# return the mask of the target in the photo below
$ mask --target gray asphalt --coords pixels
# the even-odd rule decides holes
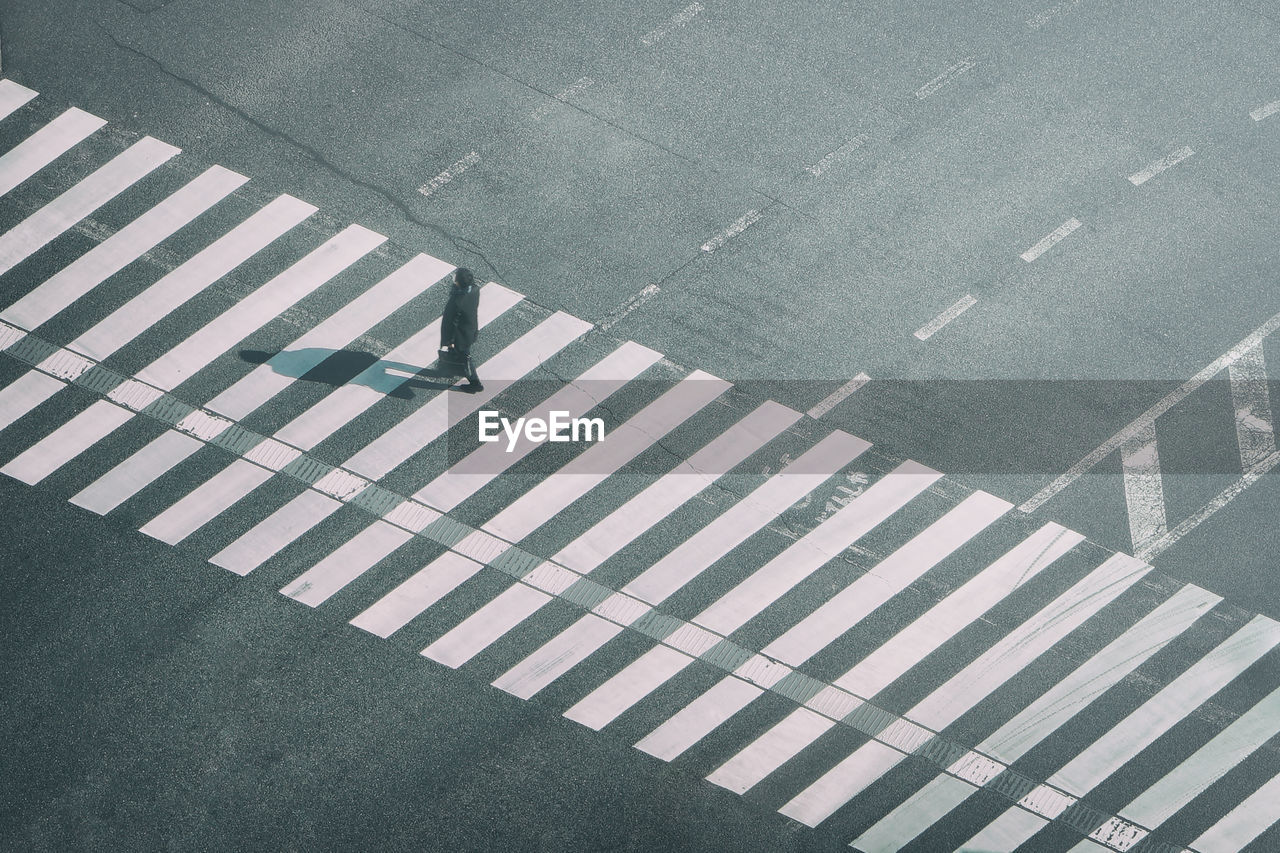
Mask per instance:
[[[948,5],[711,3],[679,24],[680,3],[590,9],[571,3],[490,4],[249,0],[7,0],[0,12],[4,74],[62,102],[182,147],[195,162],[218,163],[248,175],[261,199],[285,191],[321,207],[326,223],[360,222],[395,243],[350,289],[359,290],[413,251],[425,251],[517,289],[533,302],[491,332],[506,338],[558,308],[803,411],[861,370],[880,380],[822,418],[870,440],[888,457],[910,457],[1019,502],[1280,310],[1277,188],[1280,117],[1254,123],[1248,111],[1275,99],[1280,19],[1239,4],[998,3],[967,11]],[[857,819],[806,831],[767,809],[637,753],[625,736],[583,732],[544,705],[507,700],[480,675],[444,674],[411,654],[390,653],[333,615],[317,621],[264,580],[241,586],[210,572],[202,560],[134,534],[129,509],[109,522],[67,506],[55,480],[47,492],[4,481],[9,549],[4,621],[13,742],[6,822],[32,847],[345,849],[362,838],[400,849],[844,850]],[[1280,617],[1274,583],[1276,484],[1267,477],[1157,560],[1163,574],[1205,586],[1243,608]],[[1233,481],[1221,387],[1207,389],[1161,435],[1171,522],[1189,514]],[[1038,511],[1113,549],[1130,546],[1115,458]],[[175,336],[236,298],[235,282],[167,322]],[[325,391],[298,386],[251,426],[269,430]],[[244,365],[226,358],[184,391],[204,399],[229,384]],[[55,192],[40,183],[22,188],[0,214],[6,228]],[[1073,216],[1084,226],[1029,265],[1018,255]],[[1186,144],[1195,155],[1140,187],[1125,178]],[[967,293],[978,303],[925,342],[912,334]],[[66,341],[97,318],[68,313],[46,330]],[[262,333],[263,349],[284,346],[298,330],[279,320]],[[305,307],[321,316],[344,298],[341,280]],[[374,335],[401,340],[418,317],[408,310]],[[746,215],[759,219],[709,253],[701,248]],[[359,421],[323,449],[337,457],[362,435]],[[122,371],[160,355],[141,346],[120,353]],[[138,289],[129,272],[110,281],[109,300]],[[128,209],[140,209],[172,186],[138,189]],[[72,237],[34,266],[84,250]],[[653,283],[659,291],[624,316],[627,301]],[[307,244],[304,237],[261,262],[265,268]],[[84,463],[103,471],[135,448]],[[418,190],[452,167],[457,173],[426,196]],[[208,228],[244,215],[233,203]]]

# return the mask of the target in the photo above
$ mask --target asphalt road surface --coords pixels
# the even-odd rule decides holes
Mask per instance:
[[[765,850],[1269,851],[1280,847],[1280,602],[1272,579],[1280,541],[1270,367],[1279,363],[1280,16],[1242,4],[774,4],[610,5],[146,0],[7,0],[0,10],[0,474],[4,503],[0,839],[12,849]],[[461,393],[431,365],[449,272],[465,264],[481,279],[480,394]],[[602,419],[606,440],[504,449],[478,441],[477,409],[516,418],[560,407]]]

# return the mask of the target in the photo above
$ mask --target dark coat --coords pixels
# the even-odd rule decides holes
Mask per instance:
[[[478,329],[478,316],[479,288],[473,284],[466,288],[452,287],[443,314],[441,326],[441,348],[454,347],[467,354],[476,340]]]

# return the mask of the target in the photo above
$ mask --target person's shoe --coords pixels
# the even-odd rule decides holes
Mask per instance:
[[[484,390],[483,384],[477,379],[473,380],[469,380],[464,387],[465,390],[472,393],[477,393]]]

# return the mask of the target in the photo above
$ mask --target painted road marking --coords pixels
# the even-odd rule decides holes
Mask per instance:
[[[594,81],[589,77],[584,76],[554,96],[554,101],[567,103],[570,98],[593,85]],[[544,103],[534,110],[530,117],[536,121],[540,121],[553,107],[554,103]]]
[[[914,461],[906,461],[881,478],[866,491],[711,604],[691,621],[727,637],[759,614],[796,586],[883,522],[942,477],[941,473]]]
[[[552,557],[552,561],[583,574],[589,573],[611,556],[718,479],[798,419],[800,414],[771,401],[763,404],[681,464],[603,519]],[[423,652],[427,656],[456,668],[528,618],[551,598],[545,595],[539,600],[523,592],[518,584],[487,604]],[[580,618],[579,623],[595,619],[588,615]],[[497,625],[507,626],[500,631],[494,631]],[[576,624],[567,630],[580,630]]]
[[[1023,809],[1015,808],[1006,811],[999,817],[990,823],[962,845],[960,849],[981,851],[1014,850],[1029,839],[1045,825],[1045,820],[1037,814]]]
[[[1250,112],[1250,117],[1255,121],[1260,121],[1280,111],[1280,100],[1277,100],[1263,106],[1256,108]]]
[[[1126,504],[1133,547],[1137,554],[1150,542],[1164,535],[1167,531],[1166,511],[1158,452],[1156,431],[1153,423],[1121,445],[1120,451]]]
[[[192,376],[234,345],[359,260],[387,239],[383,236],[357,225],[352,224],[250,294],[140,371],[137,377],[167,392]]]
[[[629,665],[564,712],[564,716],[594,730],[599,730],[672,678],[695,659],[666,645],[659,645]]]
[[[978,302],[972,295],[967,294],[924,326],[917,330],[914,334],[919,340],[926,340],[961,314]]]
[[[1280,625],[1264,616],[1258,616],[1225,640],[1122,720],[1096,739],[1083,751],[1052,776],[1047,783],[1081,798],[1117,771],[1163,734],[1242,673],[1280,642]]]
[[[869,138],[864,134],[859,134],[852,139],[825,155],[815,164],[804,168],[812,177],[818,177],[832,165],[847,156],[854,151],[864,146]]]
[[[319,287],[381,243],[386,238],[358,226],[350,226],[237,303],[140,371],[138,375],[154,387],[167,391],[210,363],[228,348]],[[139,453],[147,452],[147,470],[157,478],[185,458],[182,447],[165,445],[173,452],[165,468],[157,449],[149,446]],[[81,453],[103,438],[82,414],[72,421],[79,425],[74,438]],[[203,421],[203,428],[192,434],[207,441],[230,426],[230,422],[196,412],[189,416]],[[131,476],[140,477],[141,471]],[[222,500],[229,494],[220,494]]]
[[[0,80],[0,119],[4,118],[36,97],[38,93],[8,79]]]
[[[896,853],[926,828],[931,826],[968,798],[975,789],[970,783],[944,773],[938,776],[853,841],[850,846],[863,853]]]
[[[137,493],[144,487],[204,446],[203,442],[185,434],[168,429],[158,438],[83,489],[69,500],[72,503],[99,514],[106,514]]]
[[[731,716],[763,693],[762,689],[741,679],[730,676],[723,679],[714,687],[687,705],[635,744],[636,748],[664,761],[671,761],[720,725]]]
[[[801,414],[777,403],[767,401],[631,499],[618,508],[552,556],[553,561],[579,572],[590,572],[735,467],[798,420]]]
[[[1240,358],[1228,367],[1228,371],[1242,471],[1248,471],[1277,451],[1269,393],[1268,381],[1262,346],[1258,344],[1241,354]]]
[[[1186,585],[1016,715],[975,748],[1007,764],[1014,763],[1116,683],[1189,628],[1201,617],[1222,601],[1221,597],[1193,585]]]
[[[1265,784],[1241,802],[1226,815],[1192,842],[1190,846],[1201,853],[1237,853],[1280,818],[1277,806],[1280,802],[1280,776],[1274,776]]]
[[[1037,29],[1049,21],[1063,12],[1078,5],[1081,0],[1065,0],[1026,20],[1026,25],[1030,28]]]
[[[567,412],[569,417],[582,416],[624,387],[662,357],[657,352],[632,342],[626,342],[582,374],[571,383],[560,389],[532,410],[530,416],[546,419],[553,410]],[[540,445],[522,438],[513,451],[508,453],[498,442],[483,444],[416,492],[414,499],[446,512],[451,510],[492,481]]]
[[[1007,502],[979,490],[970,496],[856,580],[763,649],[762,653],[792,666],[799,666],[828,645],[1001,517],[1013,506]]]
[[[480,161],[480,156],[473,150],[441,172],[417,190],[425,197],[429,197],[441,187],[451,182],[468,169]]]
[[[353,619],[349,623],[385,639],[451,592],[483,568],[482,564],[453,552],[448,552],[403,582]],[[531,588],[517,584],[527,590]]]
[[[70,306],[98,285],[157,246],[161,242],[191,222],[248,181],[247,177],[217,166],[213,166],[45,281],[5,311],[6,318],[28,329],[34,329]]]
[[[588,573],[716,480],[799,418],[799,414],[777,403],[766,402],[669,473],[627,502],[554,556],[552,560],[581,573]],[[482,618],[470,619],[441,638],[459,665],[497,639],[487,626],[506,609],[501,596],[491,602],[494,611]],[[476,640],[468,641],[463,637],[469,632],[491,637],[483,646]],[[596,618],[589,615],[580,618],[568,631],[584,630],[581,625]],[[512,629],[535,611],[531,611],[511,624]],[[466,649],[467,657],[461,658],[461,649]],[[549,678],[541,682],[542,687],[553,679]]]
[[[368,444],[344,463],[343,467],[375,482],[440,436],[449,428],[451,418],[460,419],[479,408],[500,391],[504,383],[493,381],[485,391],[468,397],[465,401],[451,401],[444,395],[437,395],[424,406]],[[515,380],[526,374],[574,340],[587,325],[561,312],[545,320],[478,368],[483,371],[491,367],[501,379]],[[291,542],[275,532],[260,531],[256,528],[245,534],[244,552],[253,552],[265,559]],[[307,524],[299,515],[293,515],[298,537],[310,529],[331,511],[325,506],[306,501],[319,516]],[[330,495],[346,500],[355,497],[367,481],[335,469],[351,486],[348,490]],[[268,552],[261,545],[264,536],[275,550]],[[245,573],[256,567],[242,564],[238,567]],[[302,503],[305,493],[293,499],[292,503]],[[345,416],[353,418],[357,413],[346,412]],[[302,513],[300,506],[291,512]],[[251,489],[242,494],[242,498],[248,496]],[[439,319],[433,325],[438,329]]]
[[[296,498],[277,510],[211,558],[209,562],[240,575],[244,576],[341,507],[343,503],[320,492],[308,489]]]
[[[33,486],[67,463],[79,453],[79,444],[63,441],[66,435],[79,429],[82,423],[75,421],[66,423],[4,466],[0,472]],[[85,411],[86,418],[83,423],[90,425],[94,442],[102,438],[133,417],[133,412],[108,401],[99,399]]]
[[[607,316],[599,325],[600,331],[607,331],[631,313],[636,310],[660,291],[658,284],[649,284],[631,296]]]
[[[1025,252],[1020,257],[1027,262],[1032,262],[1074,231],[1081,227],[1082,223],[1074,217],[1064,223]]]
[[[311,568],[296,578],[280,590],[282,594],[311,607],[317,607],[412,538],[413,533],[382,521],[378,521],[350,539]]]
[[[106,124],[104,120],[76,108],[70,108],[0,157],[0,197],[6,194]]]
[[[1004,767],[1015,762],[1192,625],[1201,616],[1222,600],[1217,596],[1190,585],[1183,588],[1105,647],[970,752],[981,760],[987,754],[1002,762],[978,778],[954,765],[952,770],[965,778],[959,779],[945,774],[937,776],[915,796],[867,831],[873,843],[866,848],[859,841],[854,844],[864,850],[897,851],[983,786],[989,784]],[[1034,822],[1036,831],[1050,820],[1041,813],[1033,819],[999,817],[993,824],[1012,820],[1021,827]],[[939,796],[948,806],[941,812],[934,798]],[[1004,813],[1032,814],[1013,806]],[[1017,846],[986,848],[971,844],[976,849],[1012,849]]]
[[[1223,370],[1240,359],[1280,326],[1280,313],[1277,313],[1251,334],[1153,406],[1073,466],[1067,471],[1019,507],[1023,512],[1032,512],[1128,441],[1137,435],[1144,433],[1157,417],[1188,396]]]
[[[1028,582],[1083,540],[1083,536],[1053,523],[1048,523],[1025,539],[884,643],[833,683],[859,696],[871,698],[900,677],[943,643],[1011,593]]]
[[[742,216],[726,229],[705,242],[700,248],[702,252],[709,253],[721,248],[726,242],[740,234],[753,224],[759,220],[761,215],[759,211],[752,209]]]
[[[1184,147],[1151,164],[1142,170],[1132,175],[1128,179],[1133,185],[1138,186],[1146,182],[1152,178],[1193,155],[1194,151],[1189,147]]]
[[[1209,517],[1228,504],[1246,489],[1274,468],[1280,463],[1280,451],[1271,454],[1257,463],[1239,480],[1227,488],[1199,510],[1162,536],[1149,542],[1137,556],[1147,559],[1151,559],[1175,543]]]
[[[446,432],[449,428],[486,404],[507,385],[524,377],[590,330],[590,324],[563,312],[557,312],[540,323],[477,368],[490,377],[490,384],[485,390],[460,400],[441,394],[371,442],[344,463],[343,467],[375,481],[379,480]]]
[[[0,237],[0,274],[7,272],[113,198],[179,153],[180,149],[149,137],[144,137]],[[0,317],[22,326],[22,320],[12,318],[6,310]]]
[[[846,433],[835,431],[742,499],[714,521],[701,529],[624,587],[622,591],[654,605],[659,604],[798,501],[867,449],[871,444]]]
[[[1157,828],[1231,769],[1280,732],[1280,688],[1265,697],[1161,779],[1119,811],[1119,815],[1150,829]]]
[[[829,719],[801,706],[728,760],[706,777],[708,781],[742,795],[773,772],[784,763],[832,727]]]
[[[549,601],[553,600],[553,596],[525,584],[517,582],[421,651],[421,655],[452,668],[458,668],[520,624]],[[398,624],[388,625],[394,631],[406,622],[397,620]],[[422,611],[415,607],[408,617],[415,616]]]
[[[652,45],[664,38],[672,31],[685,25],[698,16],[704,9],[701,3],[695,2],[674,15],[667,23],[652,30],[640,38],[641,42],[646,45]]]
[[[916,90],[914,94],[917,99],[922,99],[926,98],[953,80],[975,67],[972,56],[950,66],[936,77]]]
[[[275,437],[307,452],[401,386],[408,378],[388,374],[388,367],[404,362],[420,364],[423,352],[434,353],[439,344],[441,319],[437,318],[343,386],[337,389],[299,415],[275,433]],[[478,320],[481,330],[524,299],[521,294],[492,282],[482,287]]]
[[[907,712],[903,721],[924,726],[935,732],[943,730],[1122,593],[1150,571],[1150,566],[1126,555],[1117,553],[1001,640]],[[909,755],[914,749],[895,750],[874,741],[867,743],[783,806],[779,812],[812,827],[817,825]]]
[[[314,327],[306,332],[206,404],[204,408],[235,420],[242,419],[286,389],[301,376],[422,294],[452,271],[453,265],[423,254],[419,254]],[[280,369],[286,363],[289,370]]]
[[[29,371],[0,390],[0,429],[4,429],[51,397],[67,383],[38,371]]]
[[[275,240],[314,214],[318,208],[284,194],[276,198],[226,234],[136,296],[68,344],[68,348],[100,361],[112,354],[190,299],[249,259]]]
[[[807,412],[808,416],[815,419],[822,417],[849,396],[871,380],[865,372],[859,372],[856,376],[813,407]]]
[[[247,493],[271,478],[273,471],[238,458],[228,467],[142,526],[140,532],[171,545],[176,545],[241,499]]]
[[[482,529],[511,542],[519,542],[664,436],[693,416],[731,387],[729,383],[702,371],[694,371],[657,399],[611,432],[607,441],[594,444],[556,472],[539,483],[483,525]]]
[[[526,657],[494,681],[492,685],[519,698],[528,699],[578,663],[593,653],[623,630],[623,626],[588,614]]]

